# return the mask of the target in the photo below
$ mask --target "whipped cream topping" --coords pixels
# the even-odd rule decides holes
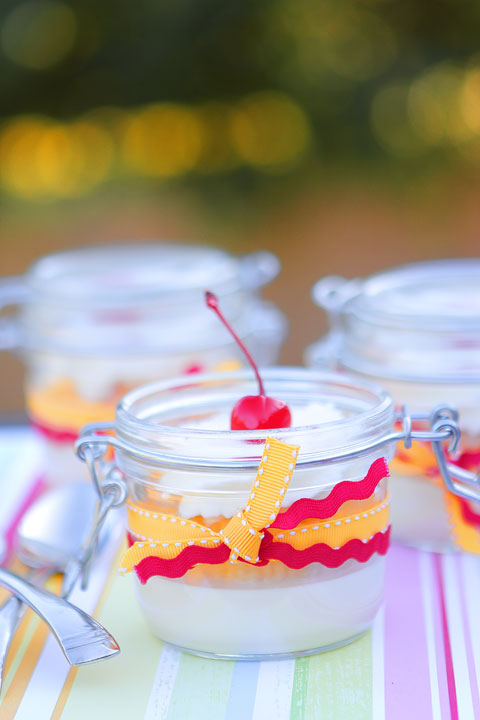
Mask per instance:
[[[199,471],[189,475],[188,488],[193,495],[182,495],[178,508],[178,514],[183,517],[190,518],[200,515],[206,518],[214,518],[218,516],[229,518],[245,507],[250,489],[255,477],[255,472],[210,473],[206,471]],[[302,497],[320,497],[330,492],[325,490],[325,486],[330,487],[342,479],[342,471],[339,465],[321,468],[302,470],[298,466],[294,474],[284,502],[285,508]],[[312,402],[306,405],[291,408],[292,416],[292,425],[299,427],[333,422],[345,418],[345,413],[331,403]],[[226,410],[209,417],[190,421],[188,426],[193,429],[224,430],[229,428],[231,414]],[[179,477],[166,470],[158,481],[166,487],[175,487]]]

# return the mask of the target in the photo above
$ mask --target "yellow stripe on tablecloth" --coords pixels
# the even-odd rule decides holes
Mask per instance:
[[[49,630],[45,623],[35,618],[33,620],[36,626],[31,639],[26,647],[21,660],[17,668],[14,676],[2,701],[0,708],[0,720],[14,717],[19,707],[26,689],[29,683],[48,636]]]
[[[23,656],[9,685],[2,702],[0,706],[0,720],[13,717],[17,711],[35,668],[47,638],[49,632],[49,628],[44,622],[39,620],[34,616],[32,620],[36,625],[32,638],[25,649]],[[47,584],[47,588],[53,592],[59,592],[61,585],[61,578],[57,576],[51,579]],[[27,613],[33,615],[32,610]]]
[[[68,675],[58,699],[50,720],[60,720],[67,701],[74,684],[79,668],[77,667],[72,667]],[[122,545],[116,556],[106,582],[94,611],[94,616],[98,615],[109,591],[110,591],[113,580],[116,575],[116,568],[118,567],[119,561],[125,551],[125,546],[123,542]]]

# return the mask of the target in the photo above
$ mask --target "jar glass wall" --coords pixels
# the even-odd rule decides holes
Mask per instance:
[[[160,244],[85,249],[48,256],[39,260],[17,284],[16,290],[7,280],[0,287],[0,307],[3,295],[5,305],[18,299],[19,309],[13,323],[7,319],[0,325],[0,344],[22,354],[26,367],[26,404],[30,419],[46,440],[48,481],[61,482],[77,478],[80,470],[72,451],[72,444],[83,424],[111,419],[116,404],[127,391],[141,384],[163,378],[200,372],[231,370],[244,364],[243,357],[225,329],[205,306],[203,293],[206,288],[218,293],[226,312],[260,364],[270,364],[276,360],[285,335],[285,321],[278,309],[260,299],[259,287],[274,277],[278,270],[277,258],[265,252],[239,259],[221,251],[203,247]]]
[[[412,415],[429,413],[435,405],[448,404],[457,409],[462,436],[459,453],[450,461],[468,470],[478,470],[480,461],[480,261],[471,259],[421,263],[388,271],[362,281],[320,280],[314,291],[315,300],[330,314],[332,329],[329,337],[307,350],[307,362],[317,367],[333,367],[379,383],[391,393],[398,408],[405,406]],[[443,486],[432,451],[426,445],[406,454],[400,449],[391,467],[392,515],[392,535],[401,542],[439,551],[457,548],[480,551],[480,518],[478,505],[456,497]],[[470,538],[467,544],[462,541],[466,533]]]
[[[248,372],[188,378],[144,387],[127,394],[118,405],[115,426],[116,462],[124,475],[128,491],[128,534],[135,548],[154,547],[155,533],[163,522],[176,522],[180,528],[196,522],[208,533],[217,533],[251,502],[253,486],[267,435],[300,447],[297,463],[280,508],[285,512],[299,499],[323,500],[346,479],[355,486],[366,477],[372,464],[384,455],[390,460],[394,450],[392,442],[381,448],[369,447],[392,430],[394,421],[393,404],[389,394],[377,387],[336,375],[298,369],[276,368],[263,371],[267,395],[285,400],[292,413],[292,427],[265,431],[230,431],[231,407],[241,397],[256,392],[255,381]],[[370,627],[382,599],[388,530],[388,492],[384,471],[368,496],[357,498],[353,490],[332,514],[308,526],[314,546],[327,545],[334,559],[356,547],[338,566],[313,562],[297,570],[276,559],[262,565],[245,562],[197,565],[180,577],[168,577],[155,573],[143,584],[136,579],[138,602],[152,630],[160,639],[193,652],[222,657],[265,657],[317,652],[352,640]],[[305,530],[300,526],[284,533],[272,529],[274,541],[295,543]],[[382,552],[372,550],[382,538]],[[354,553],[369,552],[361,561]]]

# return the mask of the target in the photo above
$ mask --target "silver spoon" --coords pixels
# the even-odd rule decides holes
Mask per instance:
[[[60,597],[67,598],[74,586],[81,568],[80,564],[82,549],[89,538],[96,507],[96,496],[91,486],[85,483],[65,485],[48,491],[26,512],[17,529],[18,556],[25,564],[37,569],[37,578],[44,581],[49,576],[58,572],[66,573]],[[0,609],[0,690],[4,672],[4,666],[11,640],[22,616],[26,610],[25,605],[13,594]],[[85,648],[78,648],[78,653],[63,635],[58,635],[56,623],[53,629],[67,657],[72,664],[102,659],[118,652],[118,646],[109,635],[106,645],[92,646],[90,652],[85,653]],[[100,544],[108,533],[106,527],[100,537]],[[59,619],[60,615],[55,615],[55,620]],[[0,571],[0,583],[3,584]],[[38,604],[34,609],[39,610]]]

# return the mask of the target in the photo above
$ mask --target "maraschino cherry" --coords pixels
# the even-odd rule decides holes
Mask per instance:
[[[291,413],[285,402],[269,397],[265,393],[263,383],[256,364],[246,347],[220,311],[217,297],[208,290],[205,294],[207,306],[212,309],[227,328],[243,352],[254,371],[259,385],[259,394],[242,397],[234,406],[231,416],[231,430],[250,430],[284,428],[291,426]]]

